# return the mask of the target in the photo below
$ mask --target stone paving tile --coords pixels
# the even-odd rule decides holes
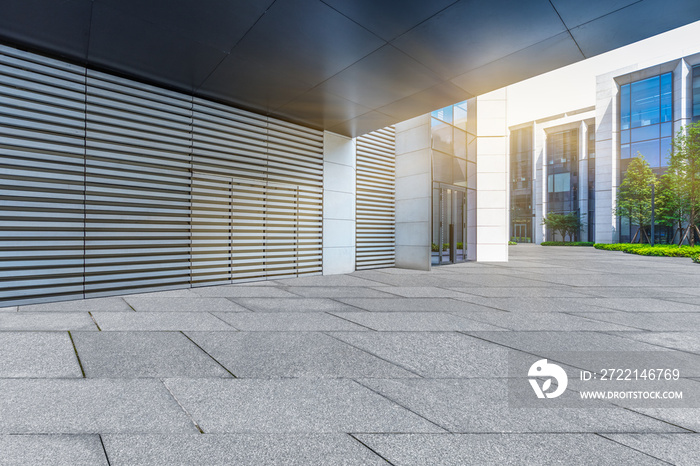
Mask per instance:
[[[684,297],[676,296],[672,297],[666,298],[666,302],[667,300],[671,306],[675,307],[678,303],[688,304],[696,308],[700,309],[700,296],[692,296]],[[693,307],[689,307],[689,309],[693,310]],[[700,312],[699,310],[695,312]]]
[[[68,332],[10,332],[2,331],[0,335],[0,377],[7,378],[58,378],[83,377],[74,350]]]
[[[419,311],[430,312],[434,311],[441,312],[464,311],[485,311],[492,310],[487,307],[465,301],[448,298],[338,298],[338,301],[349,304],[355,308],[363,309],[368,311],[391,312],[415,312]],[[349,309],[349,311],[355,311],[358,309]]]
[[[470,297],[457,298],[457,299],[510,312],[600,312],[605,309],[597,305],[593,304],[592,298],[555,298],[525,297],[491,298],[475,297]]]
[[[507,379],[485,379],[414,379],[392,380],[386,379],[358,380],[364,385],[444,428],[452,432],[464,433],[535,432],[680,432],[684,430],[668,424],[619,407],[572,407],[543,408],[539,407],[523,408],[510,406]]]
[[[6,313],[0,314],[0,330],[34,330],[51,331],[84,330],[98,330],[89,313],[85,312],[16,312],[14,313]]]
[[[357,434],[356,438],[393,464],[405,466],[413,465],[420,466],[432,464],[439,458],[439,464],[445,466],[482,465],[553,465],[551,464],[614,466],[622,464],[649,465],[665,464],[652,457],[623,446],[594,434],[462,434],[458,435],[382,434]]]
[[[204,297],[244,297],[267,298],[297,297],[297,295],[281,288],[268,286],[264,286],[258,287],[254,286],[226,285],[203,287],[194,288],[192,293]]]
[[[507,366],[508,350],[500,346],[461,334],[448,332],[335,332],[333,336],[354,346],[423,376],[436,378],[453,377],[503,377],[507,375]]]
[[[442,312],[344,312],[337,314],[338,316],[378,331],[434,331],[485,330],[497,331],[506,329],[472,320],[467,317],[472,313],[465,313],[465,318]]]
[[[462,287],[453,289],[467,294],[488,298],[506,298],[510,297],[517,298],[529,297],[534,298],[548,298],[555,297],[559,298],[578,297],[585,297],[586,295],[571,288],[545,287],[540,286],[538,287],[520,288],[504,287]]]
[[[128,311],[133,309],[120,297],[111,297],[107,298],[96,298],[81,300],[67,301],[19,306],[19,311],[26,312],[32,312],[37,311],[46,312],[50,311],[69,312],[111,311]]]
[[[592,370],[600,370],[599,364],[608,360],[605,353],[609,353],[619,367],[637,368],[642,358],[665,361],[672,368],[678,368],[684,377],[700,377],[700,355],[677,351],[648,344],[624,337],[628,332],[605,333],[593,331],[584,332],[578,331],[522,331],[500,332],[468,332],[464,333],[518,350],[561,362],[574,367]]]
[[[630,332],[623,335],[624,337],[650,344],[672,349],[696,353],[700,355],[700,331],[658,332]],[[692,329],[698,328],[698,325],[692,327],[688,326],[687,328]]]
[[[246,311],[248,310],[226,298],[184,297],[171,297],[167,298],[149,297],[128,297],[124,298],[135,311],[150,312],[220,312]]]
[[[65,466],[109,466],[99,436],[95,435],[0,435],[0,466],[42,466],[46,465]]]
[[[556,312],[463,312],[453,312],[457,315],[462,315],[471,319],[495,325],[506,329],[525,331],[547,330],[556,331],[635,331],[636,328],[588,319],[589,313],[578,316]]]
[[[276,280],[277,285],[294,286],[323,286],[338,287],[357,286],[368,287],[375,286],[378,284],[373,281],[350,275],[328,275],[324,276],[320,275],[310,276],[295,278]]]
[[[232,298],[235,302],[248,309],[253,311],[270,312],[321,312],[332,311],[357,310],[352,307],[332,299],[324,298],[301,298]]]
[[[181,288],[183,289],[178,289],[163,291],[150,292],[140,293],[136,293],[128,295],[120,296],[123,298],[129,298],[136,297],[134,298],[157,297],[161,298],[172,297],[198,297],[199,295],[195,293],[196,288]]]
[[[297,295],[305,297],[334,298],[363,297],[361,298],[390,298],[395,296],[389,293],[392,287],[375,287],[371,288],[359,287],[288,287],[286,290]]]
[[[661,287],[657,286],[627,288],[614,286],[600,287],[582,287],[576,286],[569,288],[578,293],[594,297],[619,298],[660,298],[665,299],[683,296],[689,296],[688,289],[686,288],[667,286]]]
[[[601,434],[606,438],[672,464],[680,466],[688,466],[697,465],[700,457],[700,434],[687,433],[685,434],[635,434]]]
[[[108,379],[0,379],[0,414],[0,433],[117,433],[197,433],[196,427],[160,380]]]
[[[677,301],[672,301],[667,299],[649,298],[638,298],[628,297],[626,298],[588,298],[591,304],[601,307],[610,309],[617,310],[641,313],[650,312],[659,312],[663,313],[672,312],[700,312],[700,305],[696,305]]]
[[[145,466],[177,465],[188,466],[197,464],[211,466],[248,465],[277,465],[281,466],[294,465],[304,466],[309,465],[387,465],[385,461],[347,434],[207,434],[151,435],[108,434],[102,437],[112,465],[127,464]]]
[[[386,289],[387,292],[395,295],[408,298],[434,298],[436,297],[443,298],[465,297],[464,293],[458,291],[435,287],[427,286],[414,286],[412,287],[397,286]]]
[[[73,338],[85,372],[87,378],[193,377],[230,377],[230,374],[180,332],[73,332]]]
[[[578,314],[583,317],[599,321],[610,322],[633,327],[637,329],[659,331],[679,331],[700,328],[700,313],[678,312],[651,312],[647,313],[637,312],[638,313],[619,311],[612,311],[608,312],[589,312]]]
[[[212,314],[205,312],[135,312],[96,312],[92,314],[102,331],[183,331],[188,330],[211,331],[232,331],[236,329]]]
[[[239,379],[222,380],[209,379],[167,379],[165,382],[179,402],[192,416],[205,433],[284,433],[391,432],[445,432],[440,428],[353,381],[344,379],[334,380],[285,379],[279,380]]]
[[[249,313],[215,313],[218,317],[237,329],[244,331],[361,331],[368,329],[348,321],[343,317],[345,313],[338,313],[339,317],[323,312],[251,312]]]
[[[681,408],[630,408],[633,410],[656,419],[661,420],[692,431],[695,432],[700,432],[700,408],[692,408],[685,407]]]
[[[234,334],[217,332],[187,332],[188,336],[209,354],[239,378],[269,378],[292,377],[317,378],[359,377],[415,377],[417,375],[319,332],[238,332]]]
[[[18,310],[18,306],[11,306],[9,307],[4,307],[0,308],[0,312],[17,312]]]

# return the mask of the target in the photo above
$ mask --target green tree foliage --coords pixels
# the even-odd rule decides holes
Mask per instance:
[[[656,223],[664,226],[671,227],[674,233],[671,242],[675,242],[676,237],[680,244],[683,238],[683,226],[688,214],[688,205],[682,193],[678,192],[673,184],[672,177],[667,173],[660,178],[656,188],[655,205],[655,213]]]
[[[686,208],[686,219],[688,226],[686,234],[691,246],[695,244],[695,232],[700,233],[698,226],[700,214],[700,121],[686,126],[677,133],[673,141],[673,151],[668,160],[667,176],[672,190],[678,195],[679,200]]]
[[[636,157],[632,159],[624,178],[618,190],[617,197],[617,203],[615,211],[616,215],[628,217],[635,224],[639,225],[641,233],[639,237],[641,243],[642,235],[646,236],[645,228],[651,225],[651,185],[656,184],[657,180],[648,163],[638,152]]]
[[[542,225],[544,225],[555,234],[559,233],[565,241],[567,236],[569,237],[569,241],[573,241],[575,235],[581,228],[583,224],[579,216],[575,213],[564,214],[554,213],[549,213],[542,221]]]

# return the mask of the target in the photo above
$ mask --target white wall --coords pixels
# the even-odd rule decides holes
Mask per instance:
[[[323,191],[323,275],[349,273],[355,271],[355,250],[356,242],[355,238],[356,224],[355,198],[356,192],[356,151],[354,139],[326,131],[324,135],[324,168]]]

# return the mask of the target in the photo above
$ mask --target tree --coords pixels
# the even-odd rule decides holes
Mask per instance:
[[[649,242],[649,238],[644,229],[651,224],[651,185],[656,184],[657,180],[648,162],[644,159],[642,155],[638,152],[636,157],[633,158],[628,168],[624,178],[618,190],[617,197],[617,204],[615,210],[616,215],[628,217],[630,221],[638,225],[639,228],[631,242],[635,242],[638,236],[641,243],[643,234]]]
[[[686,126],[677,133],[673,140],[673,150],[668,159],[668,165],[667,174],[671,188],[679,196],[679,200],[687,210],[686,214],[687,228],[685,234],[681,240],[687,238],[691,246],[695,246],[695,233],[700,234],[697,224],[700,216],[700,121]]]
[[[688,214],[688,207],[681,193],[677,192],[673,185],[671,177],[667,172],[661,177],[657,186],[655,203],[656,211],[655,216],[658,224],[672,228],[673,234],[670,242],[675,243],[676,236],[678,236],[679,245],[681,244],[684,236],[684,230],[683,226]]]
[[[573,212],[568,214],[550,213],[542,219],[542,225],[546,226],[555,236],[558,232],[562,237],[565,242],[566,240],[566,236],[569,236],[570,241],[573,241],[575,234],[581,229],[582,223],[579,217],[576,213]]]

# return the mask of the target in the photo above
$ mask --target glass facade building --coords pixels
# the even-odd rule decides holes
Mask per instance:
[[[579,133],[578,129],[572,129],[549,134],[547,140],[547,213],[568,214],[572,212],[579,213],[578,198],[578,183]],[[560,238],[553,238],[552,231],[547,231],[548,240],[557,240]]]
[[[431,112],[431,155],[433,188],[432,193],[432,264],[451,263],[466,260],[466,209],[467,179],[469,173],[475,173],[475,150],[469,151],[467,147],[475,142],[475,135],[469,132],[467,123],[468,107],[466,101]]]
[[[533,172],[533,161],[532,152],[533,132],[531,127],[513,130],[510,135],[510,236],[512,241],[521,242],[532,242],[534,213],[532,176]]]
[[[673,134],[673,110],[672,73],[667,73],[649,78],[621,86],[620,93],[620,169],[625,172],[631,158],[639,154],[647,160],[652,168],[658,168],[666,166],[666,158],[671,147],[671,142]]]

